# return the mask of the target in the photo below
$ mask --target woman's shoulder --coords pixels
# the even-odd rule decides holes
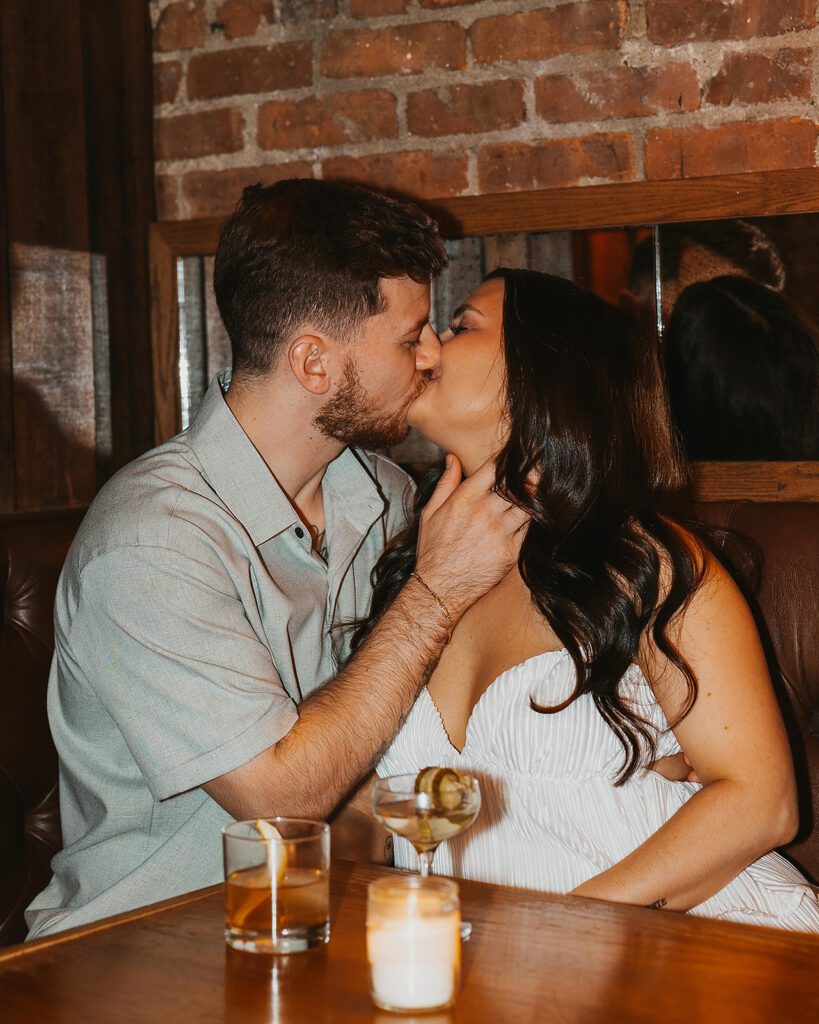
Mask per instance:
[[[655,550],[658,560],[658,591],[657,610],[665,603],[675,585],[683,590],[683,606],[689,603],[701,588],[727,588],[732,592],[740,593],[731,574],[713,548],[706,531],[668,516],[663,516],[659,518],[664,528],[662,537],[644,530],[648,542]]]
[[[752,616],[746,600],[731,574],[703,536],[679,521],[665,519],[669,532],[679,543],[670,545],[656,541],[659,564],[659,583],[657,603],[654,615],[641,640],[639,664],[647,679],[657,678],[659,666],[667,665],[667,653],[659,649],[656,627],[658,615],[664,620],[663,633],[671,648],[687,663],[691,654],[710,646],[709,636],[715,630],[721,632],[726,643],[730,643],[732,636],[742,634],[752,627]]]

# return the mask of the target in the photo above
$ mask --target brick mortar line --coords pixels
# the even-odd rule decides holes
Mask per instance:
[[[328,99],[336,95],[347,95],[362,92],[384,91],[392,94],[396,100],[396,110],[405,109],[408,97],[423,92],[437,92],[439,87],[430,86],[419,90],[343,90],[317,96],[314,90],[304,89],[262,94],[254,94],[254,98],[235,97],[196,106],[196,108],[184,107],[179,108],[166,104],[156,110],[154,122],[169,121],[179,117],[194,116],[226,109],[237,109],[256,123],[259,109],[270,102],[297,103],[314,98]],[[793,97],[770,100],[746,102],[735,100],[730,104],[711,103],[701,94],[702,105],[694,110],[677,110],[657,111],[658,115],[665,114],[674,118],[691,118],[704,112],[719,112],[733,106],[745,110],[757,106],[764,109],[786,105],[796,108],[804,107],[804,116],[791,111],[794,116],[814,117],[816,113],[816,87],[814,83],[810,98]],[[522,82],[525,101],[531,92],[532,105],[530,110],[527,102],[527,115],[536,120],[551,124],[560,124],[565,122],[552,122],[535,113],[534,82],[516,78],[497,80],[505,82]],[[601,120],[633,120],[633,118],[613,117]],[[465,83],[452,83],[458,85]]]
[[[626,48],[672,55],[676,51],[696,50],[726,52],[735,49],[746,52],[751,48],[755,52],[766,49],[781,49],[794,48],[802,42],[807,44],[819,38],[819,25],[810,28],[784,33],[779,35],[717,40],[710,39],[692,40],[671,44],[655,42],[645,37],[625,37],[620,45],[592,51],[599,54],[620,54]],[[192,57],[202,54],[216,52],[202,48],[193,48],[173,51],[155,51],[152,58],[154,64],[179,61],[186,65]],[[251,36],[253,41],[245,40],[242,46],[230,47],[217,51],[226,53],[233,49],[266,49],[279,43],[260,41]],[[326,37],[329,31],[304,36],[298,35],[282,39],[282,43],[314,43]],[[525,58],[522,62],[535,63],[546,58]],[[561,54],[556,56],[570,56],[572,54]]]
[[[358,18],[342,12],[328,18],[314,18],[298,23],[262,23],[252,35],[230,40],[222,31],[211,31],[210,24],[217,19],[207,13],[218,8],[214,5],[205,5],[206,23],[205,43],[196,52],[211,52],[257,44],[249,41],[261,39],[260,45],[282,40],[288,41],[312,30],[331,31],[366,30],[372,26],[377,31],[386,28],[408,26],[439,21],[448,21],[457,23],[466,29],[480,19],[532,14],[544,10],[552,10],[579,4],[581,0],[490,0],[478,0],[474,3],[450,8],[422,8],[417,3],[404,13],[377,15]],[[167,55],[184,51],[156,51]],[[633,17],[627,17],[626,27],[631,23]]]
[[[540,120],[536,123],[526,122],[513,128],[474,133],[462,133],[431,137],[407,135],[398,138],[290,149],[251,149],[229,154],[211,154],[205,157],[174,161],[158,161],[155,168],[158,174],[184,175],[197,170],[227,170],[266,164],[274,165],[299,162],[317,163],[341,157],[354,159],[411,152],[443,153],[451,151],[475,153],[489,145],[522,144],[534,147],[547,142],[586,138],[596,135],[630,135],[636,145],[645,144],[646,132],[658,129],[709,129],[737,123],[741,124],[793,118],[810,121],[812,118],[800,118],[782,104],[770,104],[754,108],[759,115],[753,118],[737,117],[731,106],[687,113],[685,125],[675,124],[682,115],[663,113],[613,120],[577,122],[557,124]],[[704,115],[714,110],[720,114],[718,120],[703,121]],[[532,128],[546,131],[540,138],[532,132]]]
[[[715,124],[740,120],[770,119],[774,117],[795,117],[806,120],[817,120],[817,111],[810,101],[796,98],[749,102],[745,103],[737,101],[727,104],[705,103],[696,110],[659,110],[652,113],[630,117],[621,115],[609,117],[577,119],[565,122],[553,121],[536,113],[533,83],[524,83],[525,118],[519,124],[506,128],[491,131],[515,132],[524,131],[527,126],[544,126],[559,130],[567,129],[571,126],[635,124],[658,120],[677,122],[684,122],[684,126],[707,127],[706,119]],[[237,109],[244,115],[257,113],[260,106],[269,101],[266,99],[259,103],[232,103],[212,107],[207,110]],[[464,132],[441,135],[428,135],[416,134],[404,128],[407,137],[432,141],[461,136],[473,137],[481,133]],[[372,140],[372,144],[397,142],[404,137],[400,132],[397,138],[378,140]],[[332,145],[345,146],[365,144],[347,142]],[[399,102],[406,97],[396,95]],[[259,151],[268,154],[267,148]],[[399,121],[399,129],[405,123]]]
[[[556,0],[552,2],[534,2],[521,11],[520,1],[487,0],[486,3],[453,8],[421,9],[399,14],[360,19],[342,15],[326,19],[316,19],[298,24],[275,24],[262,26],[252,35],[229,40],[223,32],[213,32],[207,27],[204,45],[189,50],[155,51],[154,56],[170,59],[181,53],[212,53],[257,46],[261,48],[288,42],[308,42],[336,31],[376,31],[434,23],[456,23],[466,31],[479,20],[499,16],[527,15],[542,10],[553,10],[576,4],[580,0]],[[644,7],[640,6],[626,21],[623,42],[636,41],[665,49],[688,46],[715,45],[734,43],[746,44],[759,40],[784,39],[818,31],[816,26],[784,32],[778,35],[719,40],[697,39],[670,44],[658,43],[648,38]]]
[[[339,92],[366,91],[378,89],[404,93],[468,84],[480,85],[493,82],[565,74],[575,78],[588,70],[604,71],[626,66],[638,69],[661,70],[670,63],[690,63],[698,74],[698,81],[702,88],[705,84],[700,74],[701,70],[714,77],[708,58],[713,57],[721,66],[723,58],[734,53],[743,55],[750,52],[738,42],[730,50],[717,43],[694,47],[686,45],[669,50],[652,48],[652,52],[665,59],[656,61],[641,59],[638,65],[632,62],[634,57],[644,58],[645,51],[627,53],[628,65],[622,61],[623,50],[596,51],[577,55],[563,54],[539,60],[508,62],[457,69],[435,68],[416,74],[393,73],[387,75],[337,78],[321,75],[317,41],[314,41],[314,81],[311,85],[276,90],[265,93],[243,93],[198,100],[178,97],[174,100],[154,107],[158,116],[174,116],[182,106],[184,113],[193,113],[228,105],[235,105],[237,100],[254,99],[261,103],[278,97],[319,96]],[[804,42],[815,42],[816,46],[783,46],[771,44],[753,49],[752,53],[770,56],[783,49],[803,49],[817,54],[814,63],[814,79],[819,78],[819,28],[808,33],[799,33]],[[187,61],[184,61],[180,87],[187,94]]]
[[[647,131],[677,128],[654,115],[620,122],[592,122],[553,126],[565,130],[524,134],[501,129],[493,132],[467,133],[430,138],[412,136],[396,139],[332,146],[322,145],[289,150],[245,150],[228,154],[211,154],[207,156],[182,160],[156,162],[156,173],[164,175],[183,175],[198,170],[227,170],[245,166],[259,166],[301,162],[315,163],[338,158],[360,159],[413,152],[425,152],[430,154],[456,152],[464,153],[477,152],[489,146],[502,145],[521,145],[532,148],[551,142],[587,139],[594,136],[619,135],[630,136],[636,144],[645,143]],[[749,122],[725,117],[717,125],[701,124],[686,127],[705,129],[738,123]],[[754,119],[759,123],[784,119],[780,115]]]

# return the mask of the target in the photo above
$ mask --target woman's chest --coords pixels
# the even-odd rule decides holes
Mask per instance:
[[[543,779],[561,779],[574,782],[600,775],[614,777],[623,760],[623,747],[589,695],[583,695],[555,714],[538,711],[532,705],[547,709],[565,700],[574,691],[576,671],[566,650],[539,654],[501,674],[483,693],[467,720],[462,743],[455,743],[431,694],[424,689],[385,759],[388,774],[413,771],[428,764],[453,764],[503,775],[511,773]],[[671,734],[663,735],[666,723],[637,666],[632,666],[620,682],[621,691],[655,728],[662,753],[677,746]]]
[[[473,606],[459,622],[450,645],[446,648],[428,684],[429,693],[437,708],[447,733],[456,749],[461,749],[465,741],[467,726],[474,710],[489,687],[508,670],[545,652],[561,647],[560,641],[535,607],[528,592],[521,587],[507,585],[497,587]]]

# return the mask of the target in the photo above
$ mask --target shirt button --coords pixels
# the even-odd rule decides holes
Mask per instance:
[[[301,539],[304,537],[304,530],[299,526],[298,525],[295,529],[295,533],[298,538]]]

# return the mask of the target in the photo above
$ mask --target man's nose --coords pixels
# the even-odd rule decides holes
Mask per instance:
[[[427,323],[422,330],[416,352],[416,369],[420,372],[434,370],[439,366],[441,355],[441,343],[431,324]]]

